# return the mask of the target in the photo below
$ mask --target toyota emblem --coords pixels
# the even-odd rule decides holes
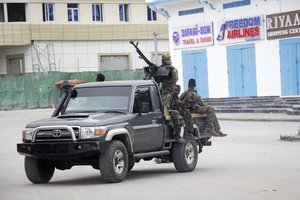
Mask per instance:
[[[54,130],[53,133],[53,137],[58,138],[59,136],[60,138],[62,134],[61,130]]]

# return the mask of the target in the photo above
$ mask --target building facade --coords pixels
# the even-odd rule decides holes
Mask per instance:
[[[159,55],[169,52],[168,30],[167,19],[157,13],[149,8],[144,0],[129,0],[131,1],[111,0],[94,1],[92,0],[54,0],[50,1],[32,0],[0,0],[0,74],[20,74],[24,73],[56,71],[71,72],[91,71],[137,69],[142,68],[145,64],[138,56],[129,41],[138,41],[141,49],[149,59],[155,61],[159,60]]]
[[[179,82],[187,90],[187,83],[190,78],[196,79],[198,93],[204,97],[231,97],[276,95],[283,96],[300,95],[300,1],[295,0],[184,0],[148,0],[147,2],[150,7],[168,18],[169,24],[169,32],[170,50],[172,59],[179,71]]]

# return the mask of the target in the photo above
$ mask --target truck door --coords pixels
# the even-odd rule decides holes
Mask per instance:
[[[138,86],[135,91],[133,110],[134,117],[132,121],[133,128],[134,130],[133,143],[134,153],[142,152],[159,150],[162,146],[164,134],[163,125],[162,114],[161,110],[160,105],[159,95],[155,86],[149,85],[147,86]]]

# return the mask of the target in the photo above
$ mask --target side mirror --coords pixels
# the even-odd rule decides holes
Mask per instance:
[[[150,105],[149,107],[149,102],[141,102],[141,113],[149,113],[150,111],[150,107],[149,109]]]

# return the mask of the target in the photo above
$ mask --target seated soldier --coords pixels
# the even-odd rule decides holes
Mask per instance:
[[[227,136],[219,129],[221,129],[218,121],[214,111],[213,107],[202,101],[201,97],[199,96],[195,90],[196,84],[195,80],[194,79],[190,79],[188,83],[188,90],[183,93],[180,97],[180,101],[185,99],[189,102],[186,107],[187,108],[188,107],[191,111],[193,113],[206,114],[208,123],[208,127],[207,131],[213,136],[217,136],[222,137]]]
[[[176,85],[171,96],[170,94],[164,96],[164,105],[168,111],[172,121],[174,129],[174,138],[177,140],[182,141],[182,140],[180,136],[181,125],[180,127],[179,115],[182,115],[185,122],[185,130],[189,135],[189,136],[193,138],[193,122],[191,114],[189,109],[184,109],[183,106],[185,102],[183,100],[182,102],[179,100],[180,86]]]

